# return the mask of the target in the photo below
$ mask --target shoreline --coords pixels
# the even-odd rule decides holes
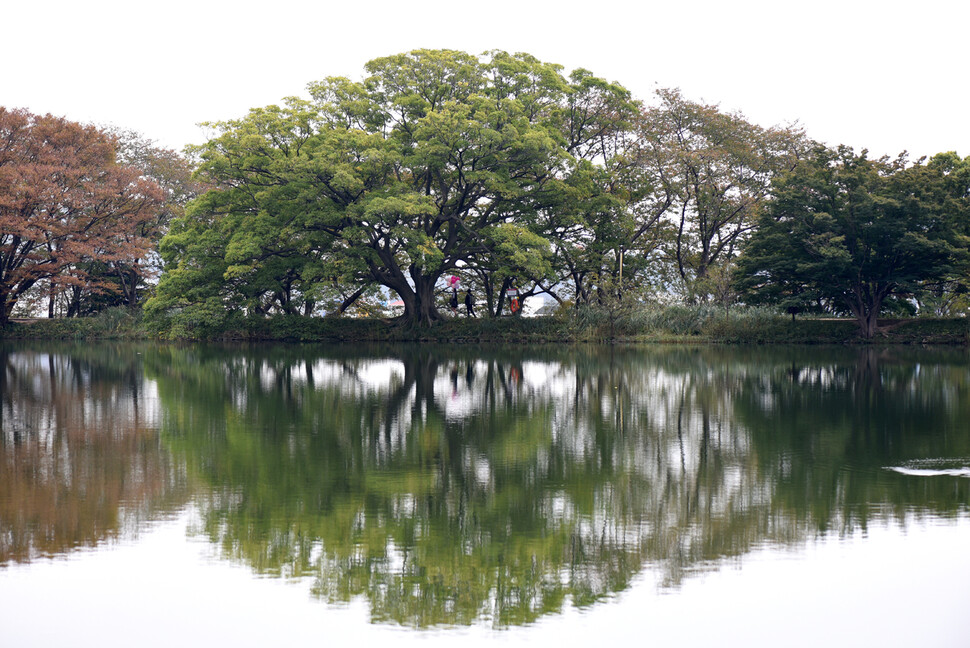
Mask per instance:
[[[183,331],[179,334],[164,334],[151,330],[138,316],[123,318],[81,318],[11,322],[0,334],[1,340],[97,340],[278,342],[502,344],[692,344],[911,345],[967,346],[970,341],[970,321],[959,318],[880,319],[880,331],[871,339],[862,338],[855,320],[826,318],[792,320],[786,317],[746,319],[742,317],[715,318],[692,327],[637,327],[617,322],[584,323],[575,318],[549,317],[445,320],[429,328],[408,328],[391,320],[282,316],[239,320],[218,330]]]

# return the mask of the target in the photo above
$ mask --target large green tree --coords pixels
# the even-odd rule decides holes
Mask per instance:
[[[970,235],[970,156],[962,159],[953,151],[935,155],[918,171],[923,177],[919,180],[921,192],[925,193],[923,200],[935,201],[959,234]],[[920,311],[943,317],[965,316],[970,310],[970,270],[966,263],[957,263],[950,274],[924,282],[915,296],[919,304]]]
[[[245,119],[218,126],[227,131],[200,149],[205,163],[199,175],[212,183],[210,189],[189,205],[183,214],[174,219],[159,248],[166,267],[155,296],[146,306],[151,313],[179,313],[179,324],[190,327],[224,318],[227,312],[309,314],[319,307],[330,311],[346,309],[371,283],[361,275],[363,265],[336,257],[337,238],[309,226],[314,214],[314,199],[303,195],[307,187],[287,177],[298,165],[313,131],[311,124],[314,115],[307,102],[293,100],[284,108],[274,106],[252,110]]]
[[[637,121],[642,108],[622,86],[596,78],[580,69],[571,76],[569,89],[561,113],[560,127],[569,159],[568,171],[556,186],[556,201],[544,209],[538,225],[554,244],[554,282],[547,291],[561,302],[572,298],[577,306],[603,300],[604,293],[618,286],[625,257],[628,279],[636,276],[642,257],[654,248],[658,222],[664,211],[664,189],[643,162],[638,143]]]
[[[953,214],[954,205],[967,200],[966,196],[953,196],[942,165],[908,164],[905,157],[873,159],[842,146],[834,150],[820,147],[776,183],[774,196],[739,262],[739,284],[749,302],[763,302],[794,306],[818,304],[854,315],[865,338],[876,333],[877,317],[891,299],[913,297],[929,282],[950,276],[966,254],[968,238],[960,235]]]
[[[339,276],[351,283],[384,285],[403,299],[406,320],[427,325],[440,318],[435,304],[441,277],[462,267],[487,279],[507,265],[500,277],[549,275],[550,246],[536,226],[536,215],[556,198],[556,181],[566,174],[570,157],[562,130],[564,98],[572,89],[559,67],[523,54],[491,53],[481,59],[461,52],[421,50],[370,61],[364,82],[334,77],[310,85],[311,100],[289,99],[285,106],[255,110],[243,119],[215,125],[221,134],[201,148],[201,175],[216,186],[172,229],[177,233],[195,231],[194,240],[218,228],[223,246],[205,247],[205,253],[219,257],[218,270],[206,271],[188,249],[197,243],[167,241],[170,278],[162,281],[156,307],[178,306],[185,296],[178,287],[199,285],[188,276],[251,282],[247,274],[261,272],[269,259],[287,255],[319,259],[312,273],[298,271],[301,277]]]

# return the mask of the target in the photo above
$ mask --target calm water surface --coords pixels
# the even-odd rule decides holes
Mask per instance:
[[[970,362],[967,350],[778,348],[506,349],[419,347],[47,345],[0,345],[0,646],[265,645],[272,643],[390,641],[407,644],[652,642],[658,645],[968,645],[970,588]]]

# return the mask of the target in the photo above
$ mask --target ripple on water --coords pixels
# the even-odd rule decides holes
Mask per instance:
[[[887,466],[886,469],[905,475],[925,477],[944,476],[970,477],[970,458],[928,458],[926,459],[914,460],[906,462],[898,466]]]

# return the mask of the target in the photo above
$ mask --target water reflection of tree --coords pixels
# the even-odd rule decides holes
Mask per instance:
[[[175,497],[177,475],[158,445],[156,404],[146,400],[141,367],[135,349],[116,345],[104,347],[47,344],[43,347],[26,345],[0,345],[0,526],[0,563],[28,561],[39,556],[49,556],[131,533],[158,508]]]
[[[805,357],[761,362],[758,372],[737,377],[733,397],[737,418],[749,431],[760,452],[758,467],[767,482],[774,484],[773,510],[782,515],[799,514],[807,526],[820,533],[833,529],[846,533],[890,516],[903,522],[907,515],[928,511],[949,516],[965,510],[970,500],[970,479],[920,479],[894,473],[885,469],[915,461],[948,458],[962,466],[970,465],[970,373],[964,352],[929,353],[897,348],[871,348],[858,351],[840,361]]]
[[[930,456],[967,456],[967,364],[923,355],[920,366],[876,353],[698,348],[519,352],[391,348],[366,350],[287,347],[241,352],[196,347],[164,349],[150,361],[164,403],[166,440],[208,488],[199,497],[204,532],[228,554],[263,573],[315,577],[315,593],[334,602],[366,595],[376,619],[416,625],[465,624],[485,617],[500,625],[526,623],[571,601],[581,605],[622,590],[647,563],[658,565],[667,584],[766,542],[795,542],[833,527],[846,530],[894,510],[954,511],[968,501],[966,481],[922,481],[882,470],[888,462]]]

